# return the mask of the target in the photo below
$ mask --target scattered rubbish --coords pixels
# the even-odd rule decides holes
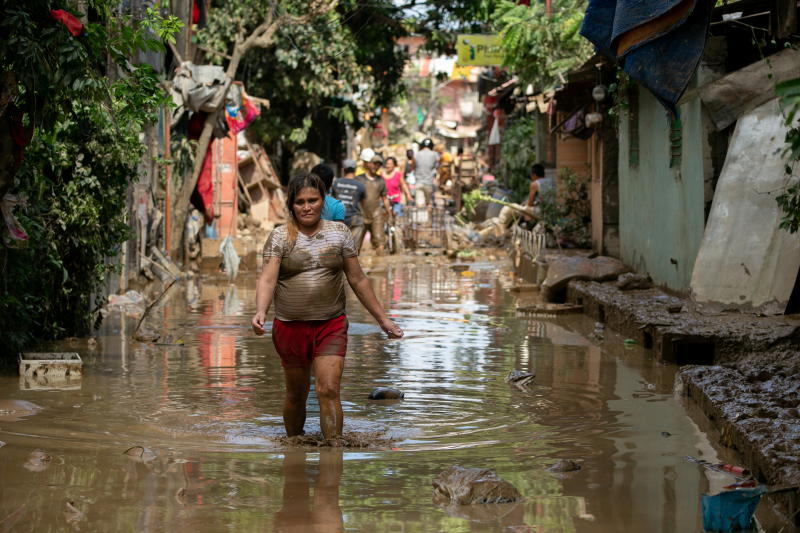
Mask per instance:
[[[467,271],[470,269],[470,265],[462,263],[458,263],[450,265],[450,267],[453,271],[461,273],[462,272]]]
[[[32,472],[41,472],[48,468],[53,458],[52,456],[41,450],[34,450],[30,455],[23,467]]]
[[[698,464],[709,470],[728,474],[740,480],[749,480],[751,475],[750,471],[741,467],[731,465],[722,463],[714,464],[707,461],[690,456],[685,456],[684,460]]]
[[[140,342],[144,342],[149,343],[158,341],[160,337],[160,334],[152,330],[145,328],[138,328],[133,335],[133,339]]]
[[[379,387],[372,390],[368,397],[369,399],[374,400],[387,400],[404,399],[404,393],[396,388],[388,387]]]
[[[512,286],[510,289],[511,292],[518,292],[537,291],[539,290],[539,286],[535,284],[529,283],[522,283]]]
[[[582,312],[583,308],[583,305],[555,303],[541,303],[530,305],[517,307],[517,311],[527,314],[536,316],[547,315],[556,315],[578,313]]]
[[[757,486],[758,482],[752,479],[748,480],[738,481],[731,484],[723,487],[724,489],[729,490],[744,488],[751,488]]]
[[[474,271],[469,270],[465,270],[460,273],[462,277],[474,277],[475,273]]]
[[[140,318],[134,331],[133,338],[141,342],[155,342],[160,338],[160,334],[150,330],[142,329],[142,324],[149,313],[160,300],[167,294],[177,281],[177,279],[173,279],[164,289],[154,301],[145,308]]]
[[[27,352],[19,355],[19,372],[21,379],[20,383],[23,390],[44,389],[79,389],[82,375],[82,361],[79,355],[73,352],[56,353],[58,352],[41,353]]]
[[[521,495],[515,487],[490,470],[477,468],[467,468],[456,466],[451,466],[440,473],[433,482],[435,500],[448,502],[460,505],[510,503],[522,499]]]
[[[673,305],[669,305],[667,308],[668,312],[673,314],[680,313],[683,309],[683,305],[679,304],[675,304]]]
[[[562,459],[547,467],[546,470],[552,473],[561,473],[572,472],[581,470],[581,465],[576,462],[572,460],[566,459]]]
[[[106,313],[110,310],[118,310],[130,315],[137,315],[143,313],[145,308],[145,299],[140,293],[134,290],[130,290],[122,295],[113,294],[108,296],[108,303],[106,307]]]
[[[476,258],[476,252],[473,250],[459,250],[456,254],[456,258],[466,262],[474,262]]]
[[[6,443],[2,441],[0,441],[0,448],[1,448],[6,445]]]
[[[663,431],[660,433],[662,437],[668,437],[672,436],[672,434],[666,431]]]
[[[752,529],[753,514],[763,494],[767,492],[766,487],[759,486],[751,489],[740,489],[723,492],[715,495],[703,494],[702,499],[703,526],[705,531],[716,532],[748,531]]]
[[[733,465],[721,463],[716,465],[724,471],[738,475],[745,476],[749,476],[751,475],[750,471],[740,466]]]
[[[177,339],[170,335],[168,335],[163,339],[159,339],[159,342],[155,342],[155,345],[160,346],[182,346],[186,343],[183,338],[177,338]]]
[[[181,277],[182,273],[179,267],[162,253],[157,247],[153,246],[151,249],[151,254],[155,257],[158,264],[161,267],[174,279],[178,279]]]
[[[94,350],[97,346],[98,342],[97,342],[96,338],[92,337],[87,340],[87,347],[92,350]]]
[[[64,515],[67,522],[71,524],[80,521],[85,517],[85,513],[81,511],[76,507],[74,502],[67,500],[65,506]]]
[[[238,273],[240,259],[236,251],[235,251],[232,238],[229,236],[224,238],[220,245],[219,252],[222,256],[224,269],[231,281],[235,279]]]
[[[637,344],[637,341],[634,339],[627,338],[629,339],[626,339],[622,342],[626,345],[633,345]]]
[[[157,454],[153,451],[140,445],[136,445],[129,448],[122,453],[135,462],[139,462],[145,464],[149,463],[157,458]]]
[[[620,290],[624,291],[629,290],[645,290],[653,287],[653,283],[649,275],[633,273],[623,273],[617,277],[616,287]]]
[[[42,408],[34,403],[23,400],[0,400],[0,421],[5,422],[13,422],[22,420],[22,418],[33,415],[39,412]]]
[[[505,379],[506,383],[512,384],[521,389],[526,387],[534,379],[535,375],[529,372],[518,370],[511,370]]]
[[[590,336],[596,340],[600,341],[604,339],[605,325],[600,322],[595,322],[594,329]]]

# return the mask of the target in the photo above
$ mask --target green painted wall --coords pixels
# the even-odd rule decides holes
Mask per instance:
[[[703,125],[701,104],[698,99],[681,106],[682,138],[681,163],[670,169],[670,123],[665,110],[647,90],[638,88],[639,163],[635,168],[629,165],[630,143],[628,116],[624,114],[620,117],[619,184],[619,227],[621,260],[638,272],[648,273],[656,283],[677,291],[688,291],[694,262],[703,236],[704,226],[704,152],[707,143]]]

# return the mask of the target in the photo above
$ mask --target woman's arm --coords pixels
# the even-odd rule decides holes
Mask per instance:
[[[360,301],[371,315],[375,318],[382,330],[391,338],[402,338],[404,334],[402,330],[391,320],[386,315],[384,310],[375,295],[368,278],[363,272],[357,257],[344,258],[344,271],[349,284]]]
[[[265,332],[263,325],[268,311],[273,299],[274,291],[277,281],[280,267],[281,259],[277,257],[272,257],[265,261],[257,285],[256,302],[257,310],[252,320],[251,324],[256,335],[263,335]]]

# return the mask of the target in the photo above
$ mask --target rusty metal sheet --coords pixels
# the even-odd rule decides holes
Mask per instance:
[[[800,238],[778,228],[782,215],[775,199],[786,183],[784,145],[786,129],[776,98],[741,117],[737,123],[717,186],[702,243],[693,270],[691,289],[694,300],[709,307],[720,306],[768,314],[780,314],[784,312],[800,267]]]

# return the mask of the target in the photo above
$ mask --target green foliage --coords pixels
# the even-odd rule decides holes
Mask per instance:
[[[529,6],[519,5],[510,0],[501,0],[493,14],[494,22],[502,37],[504,52],[504,64],[516,73],[523,82],[533,84],[539,88],[544,89],[558,82],[559,76],[580,65],[592,55],[592,46],[588,41],[580,36],[579,31],[586,5],[586,0],[554,0],[552,4],[552,14],[547,16],[544,3],[534,2]]]
[[[159,50],[163,46],[152,34],[170,39],[180,24],[172,17],[162,18],[155,9],[148,10],[144,20],[135,20],[112,13],[112,0],[96,0],[88,3],[90,21],[81,37],[73,38],[62,25],[49,18],[49,3],[36,0],[3,8],[0,24],[7,37],[0,46],[3,71],[13,72],[19,93],[12,104],[26,112],[24,122],[37,128],[14,180],[13,191],[27,199],[27,205],[16,208],[15,214],[30,237],[27,247],[19,249],[2,248],[0,257],[3,268],[0,291],[0,353],[11,355],[36,339],[87,333],[97,304],[92,299],[113,267],[107,260],[114,257],[130,233],[124,217],[127,186],[135,179],[143,148],[139,139],[143,126],[155,119],[154,112],[167,101],[155,72],[149,66],[132,64],[128,59],[138,50]],[[114,82],[104,75],[108,57],[112,60],[119,75]]]
[[[425,48],[438,53],[454,53],[456,33],[491,33],[492,12],[494,12],[499,0],[457,0],[453,1],[439,0],[424,0],[417,1],[413,0],[406,4],[408,17],[408,22],[413,28],[414,33],[424,35],[426,39]]]
[[[621,68],[617,67],[616,72],[616,80],[608,86],[608,93],[611,99],[612,104],[608,110],[608,115],[616,121],[618,121],[623,112],[627,112],[630,107],[629,95],[631,90],[636,90],[636,85],[633,81]]]
[[[793,174],[793,168],[800,159],[800,125],[797,121],[800,116],[800,78],[796,78],[776,85],[776,93],[781,99],[781,104],[785,113],[785,123],[789,128],[786,135],[786,149],[790,162],[786,167],[786,172],[792,183],[775,199],[784,214],[779,227],[795,234],[800,228],[800,184]]]
[[[504,132],[501,151],[503,155],[499,169],[499,173],[503,181],[513,191],[514,199],[520,203],[527,198],[529,189],[531,168],[536,161],[536,121],[534,117],[524,116],[509,124]]]
[[[273,46],[250,50],[243,59],[237,77],[242,80],[250,93],[269,99],[273,109],[279,109],[280,113],[264,113],[251,130],[267,142],[281,138],[299,144],[305,140],[315,121],[323,112],[339,121],[353,123],[356,118],[354,93],[359,92],[358,103],[364,110],[390,103],[401,90],[400,79],[405,58],[395,47],[394,38],[406,33],[399,21],[400,11],[388,0],[368,4],[351,0],[340,3],[338,8],[305,25],[284,25],[279,28]],[[206,47],[230,54],[233,50],[236,22],[242,20],[245,35],[263,20],[269,6],[268,1],[252,0],[248,2],[216,2],[209,11],[208,26],[198,34],[198,38]],[[278,5],[278,11],[298,12],[305,3],[298,0],[282,0]],[[207,61],[219,64],[223,63],[221,55],[208,54]]]
[[[585,181],[581,180],[573,171],[566,167],[561,169],[559,176],[557,191],[550,191],[542,196],[540,206],[543,220],[547,229],[553,233],[560,242],[567,242],[581,248],[591,247],[591,207]]]

